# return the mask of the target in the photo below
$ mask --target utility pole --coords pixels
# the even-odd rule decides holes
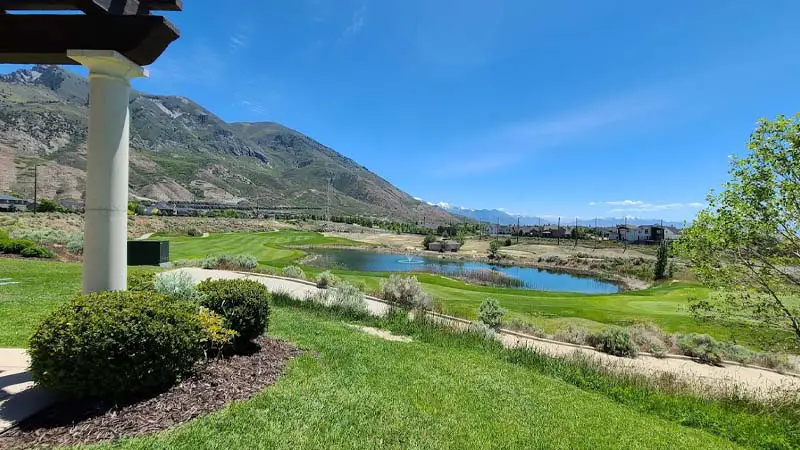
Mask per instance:
[[[595,233],[598,233],[599,235],[600,236],[596,236],[594,249],[596,250],[598,245],[598,241],[602,238],[602,234],[599,230],[597,226],[597,218],[595,218]]]
[[[33,207],[34,205],[33,211],[34,215],[36,214],[38,197],[38,165],[34,165],[34,200]]]
[[[539,240],[540,244],[542,242],[541,240],[543,236],[543,227],[541,217],[538,218],[540,231]]]
[[[557,245],[561,246],[560,245],[560,215],[558,218],[557,239]]]
[[[577,247],[578,239],[578,219],[576,216],[574,233],[575,235],[575,241],[574,245],[575,249]]]
[[[519,238],[521,233],[520,224],[520,219],[518,216],[517,227],[517,234],[516,243],[519,244]]]

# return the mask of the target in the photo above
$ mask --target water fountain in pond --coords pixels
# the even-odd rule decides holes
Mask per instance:
[[[399,260],[400,263],[412,265],[413,264],[425,264],[423,263],[426,262],[421,259],[415,257],[415,255],[410,252],[407,252],[404,259]]]

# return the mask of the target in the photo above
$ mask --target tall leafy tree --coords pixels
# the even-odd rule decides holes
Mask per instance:
[[[656,262],[654,266],[654,280],[661,280],[667,277],[668,265],[669,249],[666,242],[662,241],[659,246],[657,253],[657,258]]]
[[[792,118],[781,116],[772,121],[760,120],[748,143],[749,152],[744,158],[733,158],[729,173],[731,179],[717,195],[713,191],[708,197],[708,207],[699,213],[692,226],[685,230],[678,245],[679,252],[687,259],[700,280],[715,289],[710,297],[693,301],[690,308],[700,318],[729,322],[732,330],[746,331],[742,335],[774,348],[800,347],[800,114]]]

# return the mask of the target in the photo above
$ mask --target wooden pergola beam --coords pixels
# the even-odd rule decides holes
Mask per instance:
[[[149,13],[149,11],[182,11],[182,0],[55,0],[48,1],[42,0],[35,1],[25,0],[0,0],[0,14],[4,11],[62,11],[79,10],[87,13],[116,14],[136,14]]]
[[[74,60],[67,57],[67,50],[75,49],[98,50],[114,50],[122,54],[135,63],[142,66],[151,64],[159,57],[169,44],[179,37],[178,29],[164,17],[147,15],[28,15],[6,14],[0,16],[0,62],[23,64],[77,64]]]

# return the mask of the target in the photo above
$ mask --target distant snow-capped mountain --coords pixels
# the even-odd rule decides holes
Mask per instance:
[[[442,202],[434,205],[450,213],[483,222],[496,223],[503,225],[516,225],[519,220],[520,225],[556,224],[559,218],[550,216],[540,217],[521,214],[512,214],[500,209],[477,209],[463,208]],[[641,225],[660,224],[662,220],[653,218],[623,217],[599,217],[595,219],[578,219],[578,224],[582,226],[593,226],[606,227],[626,223],[632,225]],[[561,223],[566,226],[575,224],[575,217],[561,216]],[[664,226],[684,227],[684,222],[664,221]]]

